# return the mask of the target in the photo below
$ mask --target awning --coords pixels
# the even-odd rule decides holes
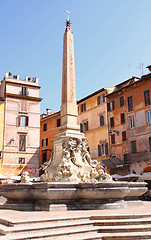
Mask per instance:
[[[110,169],[112,169],[123,166],[123,164],[121,160],[115,157],[116,158],[111,158],[102,160],[102,161],[105,165],[106,166]]]
[[[119,179],[123,177],[123,176],[116,174],[112,174],[114,175],[111,175],[113,179]]]

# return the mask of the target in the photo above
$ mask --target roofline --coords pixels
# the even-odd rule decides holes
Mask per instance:
[[[40,119],[40,121],[44,120],[50,117],[52,117],[60,113],[60,111],[56,112],[52,114],[48,115],[47,116]],[[45,114],[43,113],[44,114],[40,114],[40,117]]]
[[[28,83],[24,82],[26,81],[22,82],[18,82],[6,80],[5,81],[6,84],[16,85],[25,86],[33,88],[36,88],[40,89],[41,87],[41,86]],[[22,81],[24,80],[19,80]]]
[[[77,105],[78,104],[96,95],[100,93],[105,90],[107,89],[103,88],[99,90],[81,99],[77,101]]]
[[[121,89],[117,89],[117,90],[112,92],[112,93],[106,95],[106,97],[110,96],[122,90],[130,87],[145,80],[151,79],[151,73],[150,73],[146,75],[144,75],[140,78],[138,78],[139,80],[135,82],[131,83],[130,84],[120,88]],[[117,85],[115,86],[117,86],[121,85],[119,84]],[[129,80],[132,79],[131,77]]]

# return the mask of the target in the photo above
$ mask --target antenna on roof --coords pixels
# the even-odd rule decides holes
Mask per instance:
[[[140,76],[144,75],[143,74],[143,62],[141,63],[139,63],[139,67],[136,68],[139,68],[140,72]]]

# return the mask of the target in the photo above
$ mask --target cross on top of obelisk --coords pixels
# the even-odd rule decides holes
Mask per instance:
[[[70,21],[69,16],[70,13],[71,15],[71,12],[69,12],[69,9],[63,11],[67,13],[67,22],[69,22]]]

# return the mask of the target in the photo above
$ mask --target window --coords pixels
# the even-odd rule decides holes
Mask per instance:
[[[151,124],[151,111],[148,111],[146,112],[147,116],[147,124]]]
[[[100,126],[104,126],[104,116],[102,114],[100,117]]]
[[[19,124],[18,125],[23,127],[28,126],[28,116],[19,116],[18,120],[19,118]]]
[[[108,155],[108,143],[103,143],[99,145],[98,146],[98,156],[103,156]]]
[[[81,112],[87,111],[86,110],[86,103],[85,103],[81,105]]]
[[[48,138],[44,139],[42,139],[42,147],[49,145],[48,144]]]
[[[25,164],[25,158],[19,158],[19,159],[18,163],[21,164]]]
[[[44,124],[43,125],[43,131],[47,131],[47,123],[46,123]]]
[[[22,87],[21,91],[21,95],[26,96],[28,95],[28,88],[26,87]]]
[[[129,98],[128,96],[128,111],[130,111],[128,112],[133,111],[133,99],[131,95]]]
[[[126,131],[123,131],[122,134],[122,141],[126,141]]]
[[[112,134],[111,137],[111,144],[114,144],[115,142],[115,134]]]
[[[114,127],[114,117],[111,117],[110,120],[110,126],[113,127]]]
[[[128,153],[124,153],[123,156],[124,160],[124,164],[127,164],[129,160],[129,156]]]
[[[121,96],[120,99],[120,107],[124,106],[124,96]]]
[[[61,118],[57,119],[57,127],[60,127],[61,125],[61,119],[59,119]]]
[[[151,153],[151,137],[149,137],[149,150]]]
[[[42,164],[45,162],[47,162],[47,152],[43,152],[42,157]]]
[[[19,151],[26,151],[26,135],[19,135]]]
[[[145,106],[149,106],[150,104],[150,94],[149,90],[145,91],[144,90],[144,94]]]
[[[0,151],[0,158],[2,158],[2,151]]]
[[[80,130],[81,132],[85,132],[88,131],[88,121],[86,121],[80,124]]]
[[[121,124],[125,123],[125,114],[123,112],[121,115]]]
[[[137,153],[136,144],[136,139],[135,141],[131,141],[131,148],[132,154]]]
[[[130,127],[131,129],[135,127],[135,125],[134,116],[130,116],[129,118],[130,122]]]
[[[114,110],[114,101],[110,101],[112,102],[107,103],[107,110],[110,111]]]
[[[103,103],[104,103],[105,99],[105,95],[104,94],[99,96],[98,95],[97,101],[97,105],[99,105]]]

